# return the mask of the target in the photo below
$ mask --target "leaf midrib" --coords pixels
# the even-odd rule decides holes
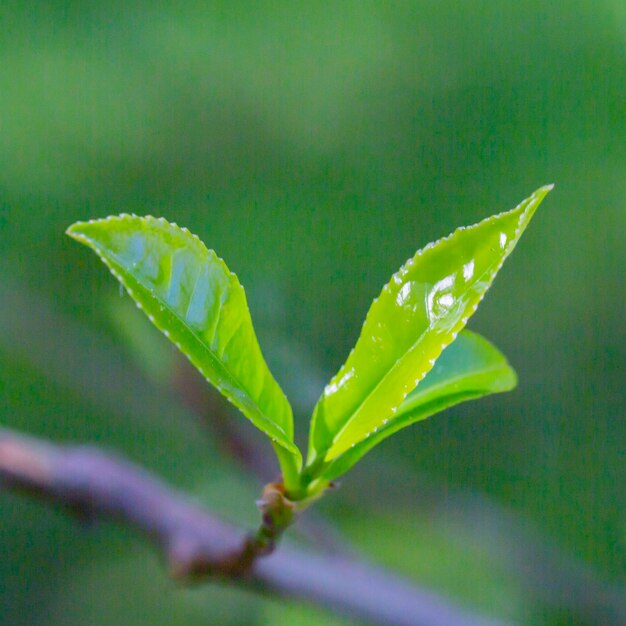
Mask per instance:
[[[415,350],[424,337],[434,326],[434,324],[429,324],[419,337],[403,355],[397,359],[378,382],[373,386],[365,397],[359,404],[356,410],[352,412],[346,422],[332,439],[330,444],[324,453],[325,454],[336,444],[356,417],[366,404],[370,398],[406,357]],[[486,269],[474,280],[474,284],[480,281],[491,269]],[[506,258],[513,249],[507,250],[503,258]],[[463,294],[467,293],[470,289],[466,289]],[[434,365],[425,371],[430,371]]]
[[[218,358],[197,333],[195,330],[190,327],[184,319],[175,312],[169,304],[158,296],[139,278],[132,276],[122,263],[118,255],[107,250],[106,254],[110,256],[118,267],[124,270],[125,273],[130,275],[142,288],[148,292],[148,295],[161,304],[175,316],[189,333],[204,347],[212,361],[220,369],[226,373],[225,377],[230,379],[231,383],[234,382],[234,386],[245,391],[246,396],[255,407],[258,407],[257,403],[254,401],[239,380],[225,364],[221,361]],[[281,426],[269,418],[258,408],[257,412],[263,420],[279,430],[288,442],[289,439],[286,432]],[[104,248],[97,243],[90,239],[100,250],[104,251]],[[280,442],[291,453],[291,449]]]
[[[479,228],[486,223],[490,222],[494,222],[498,219],[514,213],[520,211],[518,218],[516,232],[517,236],[510,239],[500,264],[509,256],[517,244],[521,232],[518,232],[523,223],[524,230],[529,221],[527,215],[529,208],[533,208],[532,214],[537,206],[535,195],[537,194],[537,190],[528,198],[513,209],[486,218],[462,230],[458,229],[451,235],[438,240],[432,244],[432,249],[436,249],[437,245],[445,241],[451,241],[454,237],[462,232]],[[371,396],[397,366],[404,357],[400,357],[387,372],[371,389],[363,400],[351,414],[339,431],[331,440],[331,442],[323,452],[324,456],[334,446],[353,420]],[[430,324],[405,354],[405,355],[414,349],[431,327]],[[475,283],[482,279],[492,269],[487,269],[473,282]],[[545,193],[539,201],[543,200]],[[498,267],[494,273],[498,272]]]

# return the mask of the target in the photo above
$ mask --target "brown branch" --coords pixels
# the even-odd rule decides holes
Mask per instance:
[[[174,369],[170,381],[173,391],[187,408],[197,416],[199,423],[210,429],[212,438],[227,458],[235,460],[250,474],[263,482],[279,479],[279,470],[274,457],[259,445],[259,440],[253,437],[253,429],[243,428],[239,425],[240,419],[224,412],[224,402],[215,391],[210,388],[192,365],[180,354],[178,358],[174,359]],[[300,536],[314,544],[316,548],[337,554],[350,555],[353,551],[338,531],[313,511],[309,511],[304,519],[298,524],[297,531]]]
[[[228,571],[243,549],[244,537],[232,528],[195,506],[140,468],[88,446],[57,446],[1,429],[0,434],[0,480],[7,486],[32,493],[70,510],[74,514],[84,518],[103,517],[121,521],[145,533],[164,553],[173,576],[183,578],[205,574],[209,575]]]
[[[264,558],[257,558],[273,546],[262,543],[267,539],[262,523],[260,534],[249,536],[239,529],[218,519],[141,468],[89,446],[58,446],[0,428],[0,483],[9,489],[30,492],[81,516],[107,518],[132,526],[152,540],[162,552],[174,577],[184,580],[212,577],[231,581],[266,592],[306,600],[373,623],[407,626],[496,626],[497,622],[469,614],[443,599],[385,571],[354,560],[307,552],[287,546]],[[264,498],[264,503],[279,495],[274,488]],[[270,521],[270,544],[274,542],[273,531]]]

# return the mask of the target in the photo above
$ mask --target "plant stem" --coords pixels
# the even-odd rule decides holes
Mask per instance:
[[[290,494],[299,492],[301,488],[300,469],[293,455],[279,444],[273,443],[274,448],[280,464],[285,491]]]
[[[43,498],[81,516],[113,519],[140,531],[157,545],[165,558],[172,576],[184,581],[215,578],[278,595],[306,600],[354,618],[372,623],[401,626],[504,626],[498,622],[469,613],[437,595],[388,572],[345,556],[323,555],[286,546],[266,558],[255,558],[271,550],[278,537],[293,520],[297,505],[286,498],[282,486],[270,484],[264,491],[262,509],[265,514],[260,530],[252,538],[244,539],[239,529],[223,522],[143,469],[90,446],[60,446],[0,428],[0,488],[25,491]],[[247,570],[241,553],[249,550],[253,556],[246,555],[250,565]]]
[[[295,504],[285,496],[284,485],[275,483],[270,483],[264,487],[262,497],[257,503],[262,515],[262,521],[257,531],[247,539],[241,558],[241,566],[242,572],[248,571],[258,557],[269,555],[273,552],[282,534],[295,520]]]

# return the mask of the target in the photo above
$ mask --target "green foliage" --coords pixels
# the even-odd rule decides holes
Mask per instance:
[[[96,252],[148,317],[189,359],[216,388],[261,430],[270,437],[277,451],[286,480],[296,475],[301,463],[300,453],[293,443],[293,421],[291,407],[265,363],[254,331],[243,288],[236,277],[219,257],[188,231],[161,219],[124,215],[105,219],[73,224],[67,231],[70,236],[90,247]]]
[[[436,364],[419,384],[399,406],[392,419],[387,420],[368,437],[360,441],[342,454],[332,460],[322,472],[322,479],[328,481],[337,477],[344,473],[366,453],[381,441],[403,428],[462,402],[487,395],[511,390],[516,386],[517,376],[500,351],[482,336],[469,331],[463,331],[453,343],[443,351]]]
[[[67,234],[94,249],[147,316],[233,404],[272,440],[280,462],[287,491],[295,499],[313,498],[378,442],[404,427],[465,400],[513,388],[517,378],[501,353],[482,337],[466,332],[445,353],[434,370],[435,363],[465,326],[551,186],[542,187],[513,210],[491,217],[422,248],[395,274],[371,306],[358,341],[343,367],[326,387],[312,417],[307,465],[301,472],[301,455],[293,440],[292,409],[264,361],[254,331],[243,288],[219,257],[190,232],[162,219],[124,215],[72,225]]]
[[[370,308],[357,344],[346,362],[324,391],[314,411],[311,431],[308,465],[318,465],[331,461],[391,422],[408,393],[415,388],[433,366],[444,348],[453,341],[475,311],[506,257],[511,253],[538,206],[551,188],[543,187],[511,211],[494,216],[468,228],[460,228],[451,235],[427,246],[406,262],[383,289]]]

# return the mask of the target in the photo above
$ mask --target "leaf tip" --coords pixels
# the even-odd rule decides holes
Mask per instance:
[[[112,215],[105,218],[93,219],[75,222],[66,229],[65,234],[81,243],[93,243],[100,233],[107,229],[109,225],[123,222],[134,216],[126,214]]]
[[[84,241],[90,229],[93,225],[104,220],[99,220],[93,219],[91,220],[81,221],[77,221],[72,224],[65,230],[65,234],[72,238],[76,240]]]
[[[79,234],[81,227],[84,223],[85,222],[78,221],[73,223],[68,227],[66,229],[64,233],[70,237],[75,238]]]
[[[530,199],[536,201],[538,205],[547,195],[549,193],[554,189],[555,185],[554,183],[550,183],[542,186],[535,191],[532,195]]]
[[[517,212],[519,216],[519,227],[516,234],[516,238],[517,240],[530,221],[541,203],[554,187],[553,183],[542,186],[534,191],[529,197],[524,200],[514,209],[509,213],[513,213]]]

